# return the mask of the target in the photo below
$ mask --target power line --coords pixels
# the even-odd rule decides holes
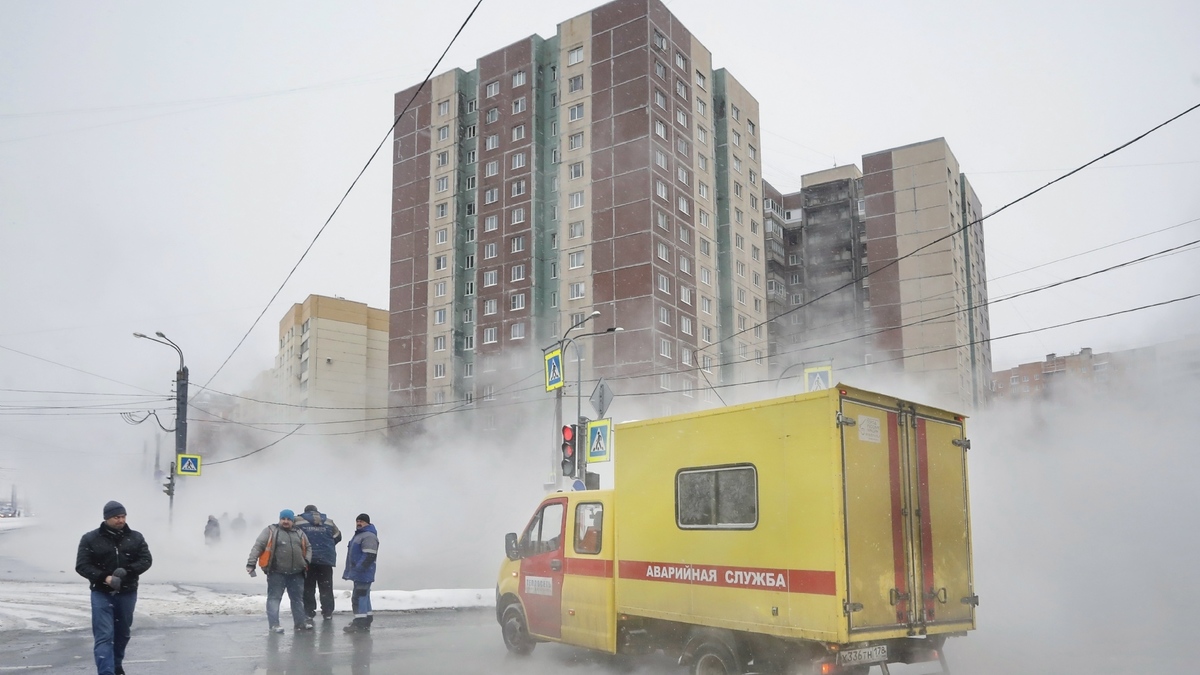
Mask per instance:
[[[478,0],[462,23],[422,82],[417,88],[403,110],[395,118],[388,131],[372,153],[363,167],[354,179],[330,214],[268,302],[228,356],[207,380],[204,387],[211,383],[242,345],[269,309],[334,217],[382,148],[390,139],[395,127],[407,112],[439,66],[446,55],[473,16],[483,0]]]

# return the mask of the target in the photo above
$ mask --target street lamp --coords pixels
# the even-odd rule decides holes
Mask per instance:
[[[185,364],[184,356],[180,347],[172,341],[160,330],[155,333],[158,339],[137,332],[133,333],[134,337],[148,340],[171,347],[176,351],[179,357],[179,367],[176,377],[176,404],[175,447],[176,461],[179,455],[186,454],[187,436],[188,369]],[[165,491],[169,497],[169,521],[173,512],[173,503],[176,463],[172,461],[169,480]]]
[[[569,338],[564,333],[564,339],[560,341],[560,350],[565,349],[565,344],[569,344],[575,349],[577,378],[576,387],[577,412],[576,423],[582,427],[584,423],[581,408],[581,397],[582,385],[581,348],[573,342],[579,338],[590,337],[623,332],[623,327],[615,326],[604,330],[585,334]],[[586,451],[576,453],[577,466],[581,468],[575,473],[586,481]],[[586,437],[586,429],[582,429],[585,439]],[[594,312],[592,316],[596,316],[600,312]],[[565,380],[565,368],[564,370],[564,382]]]

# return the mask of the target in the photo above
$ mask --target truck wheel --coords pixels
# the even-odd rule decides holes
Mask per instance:
[[[694,653],[692,664],[691,675],[740,675],[742,671],[735,656],[724,643],[714,640],[706,640]]]
[[[507,650],[511,653],[522,656],[530,654],[536,645],[529,633],[524,613],[518,604],[511,604],[504,611],[501,624],[503,639]]]

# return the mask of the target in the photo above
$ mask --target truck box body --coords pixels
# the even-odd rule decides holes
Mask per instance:
[[[613,433],[614,489],[548,495],[521,537],[519,559],[505,563],[498,588],[498,614],[506,597],[520,597],[533,636],[608,651],[617,652],[621,620],[630,617],[765,636],[846,645],[914,636],[958,633],[975,628],[965,440],[961,416],[842,385],[825,391],[616,426]]]

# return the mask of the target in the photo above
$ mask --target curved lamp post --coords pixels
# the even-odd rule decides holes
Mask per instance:
[[[175,436],[175,454],[177,459],[179,455],[186,454],[187,432],[188,371],[181,348],[159,331],[154,338],[138,332],[133,333],[134,337],[148,340],[171,347],[176,351],[179,357],[179,368],[176,375],[176,413]],[[169,481],[166,485],[165,491],[169,497],[169,523],[173,515],[173,498],[174,494],[176,461],[172,461],[170,467]]]

